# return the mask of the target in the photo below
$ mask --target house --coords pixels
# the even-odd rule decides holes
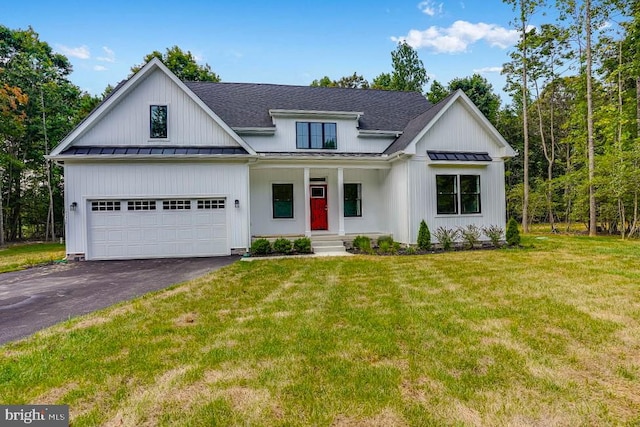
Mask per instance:
[[[416,243],[420,220],[425,219],[432,230],[439,226],[505,225],[504,161],[516,153],[461,90],[433,106],[419,93],[354,89],[235,83],[182,82],[155,58],[120,86],[52,151],[49,157],[65,167],[66,247],[68,257],[92,260],[226,255],[246,251],[255,236],[334,236],[338,238],[370,233],[390,234],[399,242]]]

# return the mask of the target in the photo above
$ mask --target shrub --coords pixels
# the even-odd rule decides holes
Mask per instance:
[[[279,238],[274,241],[273,245],[273,249],[275,252],[287,254],[291,252],[292,248],[292,243],[290,240],[283,238]]]
[[[502,228],[496,225],[492,225],[483,228],[483,233],[489,238],[494,247],[499,247],[504,231]]]
[[[384,244],[385,246],[388,245],[389,247],[393,246],[394,241],[392,236],[382,236],[377,239],[377,244],[379,247]]]
[[[481,230],[475,224],[470,224],[465,227],[460,227],[458,230],[460,235],[468,248],[471,249],[473,248],[475,244],[479,242],[481,235]]]
[[[426,250],[430,249],[431,245],[431,236],[430,231],[425,221],[423,219],[420,224],[419,229],[417,240],[417,244],[420,249]]]
[[[454,243],[458,236],[458,229],[450,229],[443,227],[438,227],[434,234],[437,240],[445,251],[451,250]]]
[[[521,239],[517,221],[513,217],[507,222],[506,237],[506,241],[509,246],[519,246]]]
[[[416,247],[409,245],[411,246],[407,246],[405,253],[408,255],[413,255],[417,254],[417,252]]]
[[[294,250],[299,253],[311,253],[312,251],[310,238],[306,237],[302,237],[295,240],[293,243]]]
[[[369,237],[363,236],[358,236],[354,238],[352,243],[353,247],[361,251],[366,253],[370,253],[371,251],[371,240]]]
[[[270,243],[267,239],[261,238],[254,240],[251,246],[251,253],[257,255],[265,255],[270,253],[272,248]]]

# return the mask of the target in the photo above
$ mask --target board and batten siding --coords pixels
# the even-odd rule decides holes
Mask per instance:
[[[353,169],[344,169],[344,183],[361,184],[361,199],[362,217],[345,217],[344,220],[345,233],[349,234],[366,233],[392,233],[387,220],[386,198],[382,187],[382,183],[389,170]]]
[[[229,244],[231,248],[247,248],[249,244],[248,239],[248,166],[243,163],[187,162],[138,162],[116,163],[97,162],[77,163],[65,163],[65,205],[69,206],[73,202],[78,203],[75,211],[66,210],[66,229],[67,253],[73,254],[86,253],[87,247],[87,201],[97,199],[106,200],[151,199],[175,198],[226,197]],[[240,202],[239,208],[235,208],[234,203],[236,199]]]
[[[504,165],[503,161],[494,161],[485,166],[449,166],[439,165],[435,166],[429,160],[416,158],[409,161],[409,191],[412,202],[410,209],[410,242],[416,243],[420,220],[425,219],[432,233],[432,241],[436,241],[432,232],[439,227],[455,228],[472,224],[479,227],[495,225],[505,228],[505,208]],[[437,215],[436,175],[480,175],[480,185],[481,213],[477,214]]]
[[[156,70],[143,80],[89,130],[74,142],[74,146],[156,146],[160,145],[177,146],[238,146],[238,143],[185,92],[160,70]],[[168,138],[150,139],[150,105],[168,105]]]
[[[274,118],[274,123],[277,130],[273,136],[243,136],[243,139],[255,150],[259,152],[331,152],[340,153],[344,152],[353,153],[382,153],[393,142],[394,138],[382,138],[358,137],[357,121],[354,119],[328,119],[324,120],[319,118],[310,119],[304,118],[299,119],[287,118]],[[297,149],[296,144],[296,122],[315,122],[336,123],[337,137],[337,149]]]
[[[408,215],[409,203],[407,187],[408,187],[407,165],[407,161],[397,161],[392,164],[391,170],[386,171],[382,184],[383,194],[387,196],[384,198],[385,204],[385,210],[388,221],[390,232],[392,233],[394,240],[403,243],[409,243],[408,222]]]

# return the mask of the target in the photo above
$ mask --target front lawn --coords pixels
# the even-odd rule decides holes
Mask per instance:
[[[421,256],[314,258],[239,262],[206,277],[59,325],[20,342],[0,347],[0,403],[68,403],[74,426],[95,425],[334,425],[338,426],[469,425],[638,425],[640,421],[640,242],[572,236],[527,236],[523,242],[528,249],[460,252]]]
[[[28,243],[9,246],[5,248],[0,248],[0,273],[15,271],[41,264],[49,263],[58,260],[64,259],[65,255],[65,249],[64,244],[50,243]]]

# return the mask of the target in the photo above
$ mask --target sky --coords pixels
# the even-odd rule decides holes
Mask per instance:
[[[306,85],[326,75],[334,80],[357,72],[370,81],[381,72],[392,72],[391,53],[399,41],[406,40],[417,52],[431,78],[425,91],[435,79],[446,85],[451,79],[479,73],[488,79],[497,93],[507,102],[506,95],[502,92],[505,80],[499,73],[519,35],[510,24],[514,16],[511,7],[500,0],[433,0],[305,1],[181,0],[177,1],[117,0],[100,2],[86,1],[0,0],[0,23],[12,29],[32,27],[54,50],[68,56],[73,66],[71,81],[91,94],[101,94],[108,84],[114,85],[129,76],[131,66],[142,63],[144,55],[156,50],[163,52],[174,45],[191,52],[201,64],[208,63],[223,81]]]

